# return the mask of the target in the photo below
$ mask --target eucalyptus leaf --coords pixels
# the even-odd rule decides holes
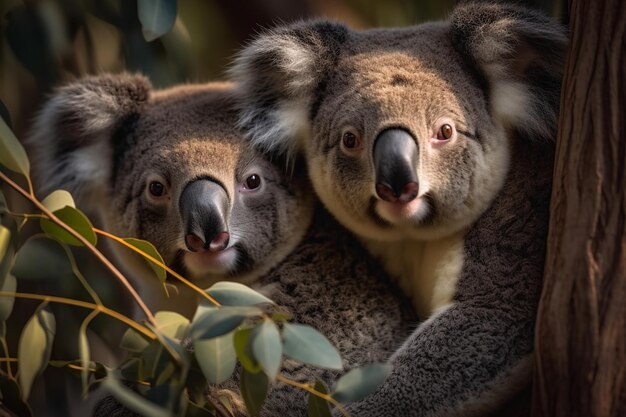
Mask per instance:
[[[30,417],[33,415],[27,402],[23,400],[18,383],[15,379],[9,378],[9,376],[3,372],[0,372],[0,385],[1,401],[4,406],[14,414],[6,414],[9,416]]]
[[[391,365],[376,363],[352,370],[338,380],[334,387],[332,394],[333,398],[342,403],[348,403],[360,400],[364,398],[376,390],[377,387],[382,384],[390,373],[392,369]]]
[[[120,343],[120,347],[126,350],[131,352],[135,352],[139,353],[144,351],[148,347],[150,343],[146,338],[135,330],[131,328],[127,329],[122,338]]]
[[[9,296],[0,296],[0,322],[4,322],[10,315],[13,309],[15,297]],[[16,278],[9,273],[1,283],[0,291],[5,292],[14,293],[17,288],[17,282]]]
[[[85,215],[77,209],[70,206],[67,206],[54,212],[59,219],[86,239],[91,245],[96,245],[97,238],[92,225]],[[82,243],[68,232],[50,220],[46,219],[41,219],[40,223],[43,231],[57,238],[63,242],[76,246],[82,246]]]
[[[245,328],[237,330],[234,334],[233,339],[236,354],[243,368],[249,372],[254,373],[262,372],[261,366],[256,361],[253,356],[251,348],[251,337],[253,332],[253,328]]]
[[[218,384],[223,382],[231,376],[235,368],[236,362],[236,356],[233,344],[233,335],[230,333],[223,336],[205,340],[194,340],[193,343],[195,356],[202,371],[208,381],[213,384]]]
[[[278,328],[274,322],[266,319],[263,323],[256,327],[253,333],[252,346],[253,353],[256,360],[262,367],[265,373],[272,379],[274,379],[279,370],[282,356],[282,345]]]
[[[170,311],[160,311],[155,314],[155,319],[164,335],[173,339],[182,339],[185,335],[189,326],[189,320],[178,313]]]
[[[0,118],[0,164],[13,171],[21,174],[27,177],[29,176],[30,164],[26,153],[23,147],[4,120],[5,119]]]
[[[332,417],[330,406],[327,400],[323,399],[311,393],[310,392],[308,400],[307,413],[308,417]],[[324,394],[328,394],[328,389],[322,381],[316,380],[314,387],[315,390],[319,392]]]
[[[1,241],[0,243],[2,252],[0,258],[0,286],[2,286],[5,279],[9,274],[15,262],[15,254],[18,243],[18,227],[15,221],[11,218],[3,218],[2,212],[0,214],[0,229]],[[1,192],[0,194],[0,211],[2,208],[1,206],[3,201]]]
[[[53,314],[40,307],[26,324],[20,336],[18,347],[19,381],[21,389],[22,397],[25,401],[28,398],[32,384],[36,376],[40,374],[47,365],[50,358],[50,354],[56,329],[56,324]]]
[[[259,293],[247,286],[239,283],[233,282],[223,281],[215,284],[207,290],[207,293],[216,299],[221,304],[225,306],[248,306],[263,303],[268,303],[275,304],[270,299]]]
[[[312,327],[304,325],[285,323],[282,330],[283,342],[283,349],[285,354],[298,361],[321,367],[332,369],[342,369],[342,362],[341,357],[337,349],[320,333]]]
[[[263,372],[255,373],[251,373],[244,370],[241,376],[241,395],[250,416],[255,417],[259,415],[264,402],[268,393],[269,383],[267,376]]]
[[[64,190],[55,190],[46,197],[41,202],[46,208],[52,212],[54,212],[64,208],[68,206],[74,208],[76,208],[73,198],[69,192]]]
[[[260,309],[253,307],[221,307],[208,310],[193,322],[190,334],[193,339],[207,339],[220,336],[231,332],[241,325],[242,322],[248,317],[263,314]]]
[[[143,416],[158,417],[171,417],[171,412],[147,400],[140,395],[127,388],[119,382],[113,376],[109,375],[103,381],[103,386],[123,405],[129,409]]]
[[[6,254],[8,249],[11,242],[11,234],[10,230],[6,227],[4,225],[0,224],[0,259],[4,259],[4,257]],[[1,276],[0,279],[2,278]]]
[[[73,276],[72,268],[65,251],[58,241],[43,235],[39,235],[31,238],[25,242],[19,250],[16,257],[12,272],[19,280],[44,280],[53,278],[56,279]]]
[[[147,241],[139,239],[133,238],[124,238],[123,240],[129,244],[135,247],[154,258],[163,264],[165,263],[162,257],[154,245]],[[165,282],[167,275],[166,270],[161,266],[142,256],[142,257],[149,265],[153,270],[158,278],[161,282]]]
[[[145,39],[149,42],[157,39],[171,30],[176,20],[177,12],[177,0],[138,0],[137,4],[138,8],[138,16],[142,26],[142,31]]]

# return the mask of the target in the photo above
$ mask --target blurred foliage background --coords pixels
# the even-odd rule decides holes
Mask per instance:
[[[0,0],[0,114],[20,139],[26,136],[33,116],[54,87],[85,75],[126,70],[146,73],[156,88],[164,88],[178,83],[203,82],[223,78],[234,54],[256,34],[265,28],[302,19],[323,17],[342,21],[353,28],[405,26],[446,17],[458,0],[180,0],[167,0],[176,4],[177,15],[172,31],[150,42],[145,39],[139,19],[137,0]],[[49,383],[43,388],[35,389],[32,399],[35,415],[57,416],[84,415],[84,411],[73,406],[77,398],[65,385],[57,382],[61,376],[53,370],[46,372]],[[75,342],[77,327],[86,313],[57,308],[55,312],[59,325],[57,341],[67,340],[67,346],[55,346],[54,358],[77,358]],[[96,263],[87,261],[80,267],[107,304],[118,310],[124,310],[117,283],[109,279],[101,279],[107,275]],[[73,278],[62,282],[19,284],[32,286],[29,291],[83,299],[87,296]],[[567,24],[566,0],[526,0],[512,2],[538,8]],[[17,302],[12,318],[16,329],[21,329],[37,304],[30,302]],[[114,333],[110,323],[97,318],[92,326],[105,339],[108,332]],[[16,210],[25,203],[2,185],[10,205]]]
[[[355,28],[412,25],[423,21],[445,18],[457,1],[451,0],[178,0],[178,16],[172,30],[166,35],[148,43],[142,35],[135,0],[0,0],[0,106],[2,117],[9,118],[18,137],[23,136],[35,111],[54,86],[86,74],[126,70],[142,72],[149,76],[156,87],[164,87],[183,82],[201,82],[222,77],[235,52],[253,36],[264,28],[305,18],[322,17],[340,20]],[[564,15],[563,0],[527,0],[515,2],[539,8],[559,19]]]

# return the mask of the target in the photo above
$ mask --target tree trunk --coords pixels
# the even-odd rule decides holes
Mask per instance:
[[[570,46],[561,98],[561,109],[544,288],[540,304],[536,333],[536,363],[533,394],[533,417],[626,417],[626,73],[626,0],[571,0],[570,5]]]

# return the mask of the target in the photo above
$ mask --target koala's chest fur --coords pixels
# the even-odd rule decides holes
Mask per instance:
[[[387,270],[407,296],[411,298],[414,307],[421,318],[425,318],[447,306],[452,302],[456,289],[456,285],[462,270],[465,259],[464,252],[464,231],[445,238],[431,241],[405,240],[397,242],[383,242],[368,240],[363,240],[366,246],[374,256],[380,259]]]

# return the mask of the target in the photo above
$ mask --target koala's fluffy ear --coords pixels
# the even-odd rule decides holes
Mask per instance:
[[[37,116],[31,135],[26,142],[33,155],[35,171],[35,178],[43,195],[57,188],[65,189],[73,193],[75,197],[83,200],[82,189],[88,190],[88,194],[97,195],[97,191],[108,184],[112,174],[115,143],[113,136],[116,130],[130,117],[136,115],[147,100],[151,89],[149,81],[144,76],[125,74],[88,77],[62,87],[53,94]]]
[[[284,155],[289,159],[298,152],[303,129],[308,126],[311,110],[315,103],[316,91],[323,87],[324,79],[333,68],[341,47],[348,34],[348,29],[340,24],[322,21],[312,21],[275,29],[260,36],[242,51],[237,58],[231,72],[232,77],[238,82],[243,92],[241,107],[240,125],[250,136],[254,144],[264,150]]]
[[[567,42],[565,31],[559,24],[538,12],[510,5],[470,3],[456,8],[451,18],[452,34],[455,45],[487,83],[492,114],[511,127],[523,132],[534,138],[554,139],[557,123],[561,81]]]

